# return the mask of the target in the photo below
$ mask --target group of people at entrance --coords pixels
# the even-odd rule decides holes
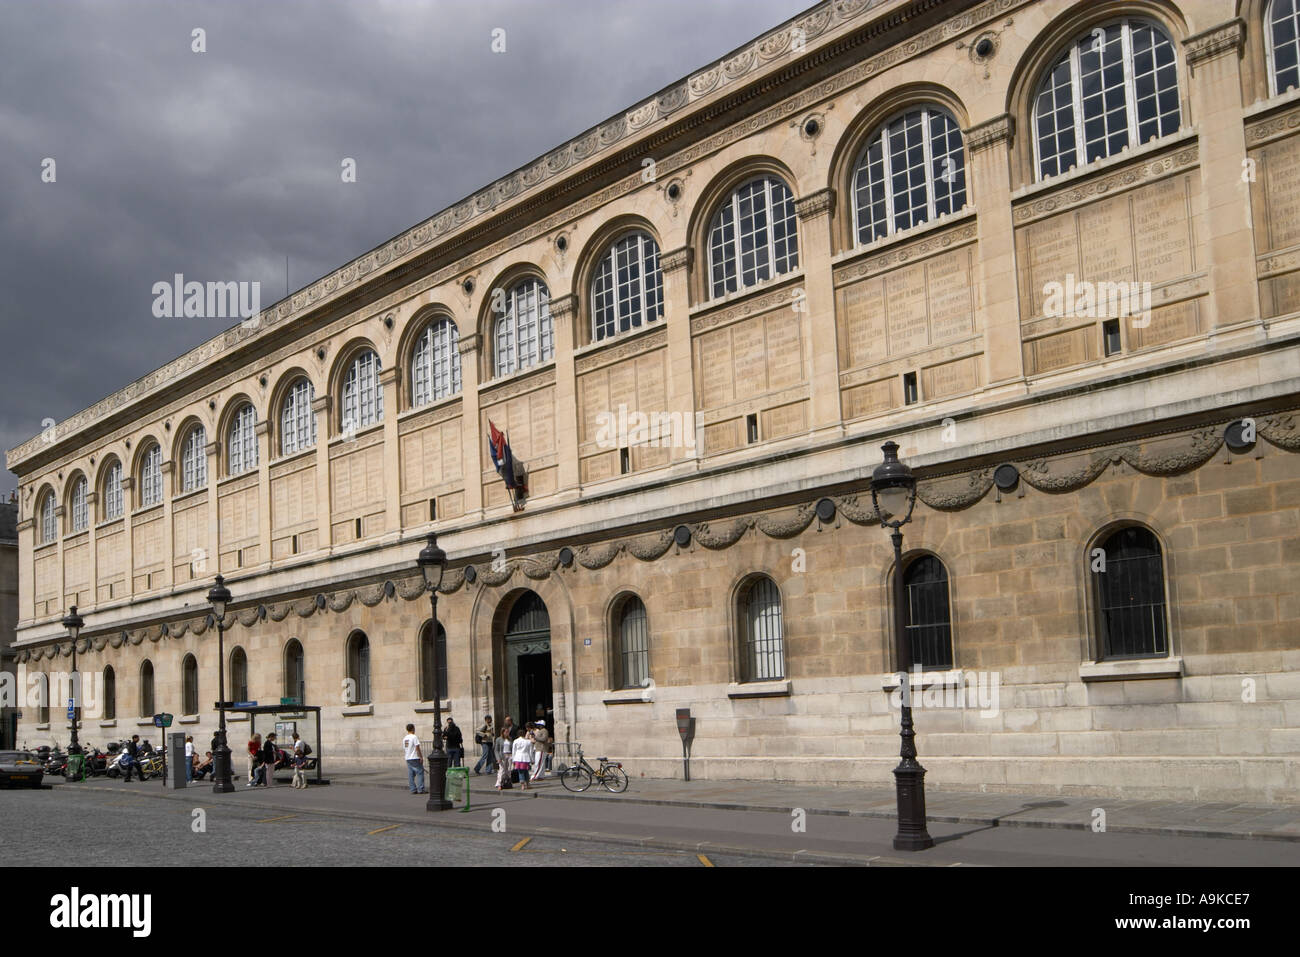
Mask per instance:
[[[545,709],[538,705],[536,721],[529,725],[517,728],[512,717],[507,715],[501,727],[496,729],[491,715],[485,715],[483,723],[475,732],[475,743],[480,746],[481,754],[473,770],[474,775],[485,773],[497,775],[495,785],[498,790],[511,789],[516,782],[524,789],[530,789],[530,782],[544,778],[551,770],[553,747]],[[408,790],[414,794],[425,794],[424,757],[414,724],[408,724],[403,742],[403,751],[408,771]],[[449,767],[461,766],[464,752],[462,733],[449,718],[444,732]]]
[[[248,743],[248,780],[245,787],[271,787],[274,782],[274,770],[283,762],[293,768],[292,786],[297,789],[307,788],[305,773],[307,755],[311,753],[311,748],[295,731],[292,735],[292,755],[287,755],[279,749],[276,739],[276,735],[273,731],[263,740],[261,733],[254,734]]]

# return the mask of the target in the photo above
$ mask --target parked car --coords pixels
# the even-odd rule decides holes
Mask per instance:
[[[44,775],[44,770],[34,754],[28,751],[0,751],[0,787],[13,787],[22,786],[36,788],[41,787]]]

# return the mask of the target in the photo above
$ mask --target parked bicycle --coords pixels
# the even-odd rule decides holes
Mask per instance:
[[[620,763],[612,762],[606,757],[598,757],[599,767],[594,769],[583,755],[580,747],[577,751],[577,763],[566,768],[560,775],[561,784],[568,790],[575,792],[584,792],[596,781],[612,793],[621,793],[628,788],[628,778]]]

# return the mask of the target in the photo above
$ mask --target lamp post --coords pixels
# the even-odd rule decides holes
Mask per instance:
[[[219,698],[218,702],[219,726],[217,733],[213,769],[213,793],[229,793],[235,790],[231,775],[231,752],[227,743],[226,714],[226,703],[224,681],[224,617],[231,599],[231,593],[225,585],[223,576],[217,574],[214,585],[207,596],[212,608],[212,613],[216,621],[218,633],[219,677]]]
[[[417,560],[430,594],[432,619],[431,624],[432,634],[435,718],[433,749],[429,757],[429,772],[430,776],[429,795],[426,805],[427,812],[451,810],[452,804],[445,798],[446,776],[448,758],[443,746],[440,687],[439,689],[440,658],[438,638],[437,594],[445,572],[447,557],[445,551],[438,546],[435,533],[429,533],[426,546],[420,552]]]
[[[924,789],[925,770],[917,760],[908,679],[911,663],[910,644],[905,633],[904,592],[902,565],[902,526],[910,522],[916,498],[916,480],[910,469],[897,458],[898,445],[890,440],[882,446],[884,460],[873,472],[871,482],[872,500],[882,527],[892,529],[891,538],[894,550],[893,600],[896,661],[901,677],[900,765],[895,769],[898,829],[892,846],[899,850],[922,850],[932,847],[934,842],[927,829]]]
[[[72,605],[67,616],[62,619],[62,623],[71,638],[72,656],[71,672],[72,678],[70,685],[72,692],[71,709],[71,733],[68,753],[69,757],[65,770],[65,779],[70,781],[77,779],[80,768],[74,768],[73,755],[80,755],[81,751],[78,740],[78,721],[80,698],[78,693],[80,684],[77,666],[77,648],[80,631],[84,625],[84,620],[77,612],[76,606]]]

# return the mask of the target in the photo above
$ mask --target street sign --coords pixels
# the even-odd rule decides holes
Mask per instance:
[[[235,702],[230,707],[239,708],[243,708],[258,707],[258,701],[241,701],[239,702]]]
[[[302,702],[300,698],[295,696],[289,697],[281,697],[280,702],[281,705],[287,705],[300,706]]]
[[[161,713],[153,716],[153,723],[156,728],[167,728],[172,725],[173,715],[166,713]]]
[[[75,699],[68,699],[67,714],[67,719],[70,721],[74,719],[75,715]]]

